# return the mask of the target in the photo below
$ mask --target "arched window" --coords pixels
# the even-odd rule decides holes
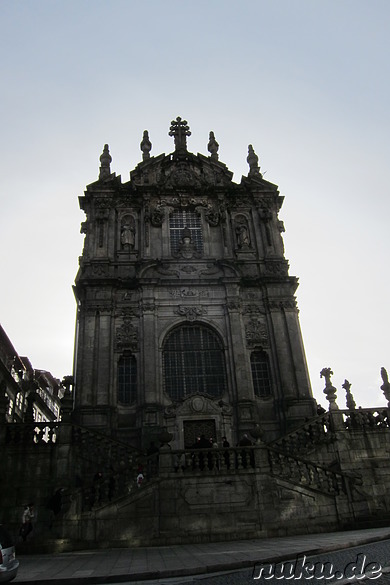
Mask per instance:
[[[178,400],[192,394],[205,393],[215,397],[221,396],[226,388],[225,361],[222,345],[216,334],[206,327],[194,324],[195,325],[185,325],[177,328],[168,335],[163,346],[163,361],[164,389],[173,400]]]
[[[131,355],[120,357],[118,364],[118,387],[117,392],[118,402],[122,404],[128,405],[136,402],[137,394],[137,363],[135,357]]]
[[[184,228],[186,228],[190,231],[191,241],[194,245],[197,252],[203,252],[203,242],[200,216],[195,211],[178,210],[174,210],[169,219],[170,239],[170,244],[171,252],[177,252],[180,246]]]
[[[251,355],[251,367],[254,390],[255,395],[261,397],[267,397],[271,395],[271,384],[269,362],[268,355],[263,351],[254,351]]]

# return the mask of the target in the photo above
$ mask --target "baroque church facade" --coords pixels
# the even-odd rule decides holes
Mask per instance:
[[[172,445],[178,449],[189,448],[202,433],[221,445],[223,436],[233,445],[258,425],[268,440],[273,440],[315,415],[316,404],[312,396],[294,293],[298,284],[297,278],[289,275],[281,233],[285,229],[278,215],[283,199],[276,186],[263,178],[254,149],[249,145],[248,159],[249,171],[239,184],[232,181],[232,173],[219,159],[218,144],[212,131],[209,136],[208,156],[189,153],[186,142],[191,134],[187,121],[178,118],[172,121],[169,134],[174,139],[174,151],[167,155],[151,156],[152,145],[146,130],[141,143],[142,160],[130,174],[130,180],[124,183],[112,171],[108,144],[104,148],[98,181],[88,185],[79,203],[87,219],[82,225],[85,241],[74,289],[77,302],[77,329],[75,352],[74,420],[84,426],[94,428],[140,448],[145,448],[164,431],[172,435]]]
[[[145,130],[141,145],[142,159],[125,184],[112,171],[108,146],[104,146],[98,180],[88,186],[79,203],[86,215],[84,246],[74,288],[77,305],[74,372],[51,390],[48,372],[30,371],[4,334],[0,342],[0,446],[3,454],[0,469],[0,523],[6,523],[16,536],[20,527],[21,504],[34,501],[39,512],[39,537],[27,550],[55,551],[102,547],[155,545],[278,536],[387,525],[390,518],[390,384],[386,368],[381,369],[386,407],[357,408],[348,379],[344,382],[347,409],[339,408],[331,368],[322,368],[328,411],[318,407],[311,392],[295,297],[298,279],[290,275],[282,241],[283,224],[278,216],[283,200],[276,185],[264,180],[252,145],[248,150],[249,171],[239,184],[232,181],[232,174],[220,160],[215,135],[210,131],[207,156],[189,153],[186,144],[191,132],[186,121],[177,117],[168,131],[175,144],[171,154],[151,157],[151,143]],[[39,419],[37,409],[44,391],[58,398],[59,413]]]

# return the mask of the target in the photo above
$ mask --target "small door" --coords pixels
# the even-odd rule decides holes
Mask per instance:
[[[201,419],[197,420],[183,421],[184,441],[184,448],[191,448],[195,444],[197,437],[204,435],[207,439],[212,438],[216,441],[216,428],[214,419]]]

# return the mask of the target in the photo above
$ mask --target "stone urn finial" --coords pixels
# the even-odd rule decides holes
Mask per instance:
[[[254,428],[249,431],[250,435],[252,436],[256,443],[261,443],[264,435],[264,433],[261,427],[257,424]]]
[[[140,144],[140,148],[143,153],[143,159],[144,161],[150,159],[150,152],[152,148],[152,144],[149,139],[148,131],[146,129],[143,134],[143,138]]]
[[[218,161],[218,153],[219,145],[215,138],[214,132],[210,130],[209,136],[208,151],[210,152],[211,156],[210,155],[211,160],[216,161],[214,162]]]
[[[173,437],[173,434],[169,433],[166,427],[158,436],[158,440],[160,441],[162,447],[163,447],[169,444]]]
[[[383,382],[383,383],[380,388],[381,388],[385,397],[388,402],[388,408],[390,408],[390,384],[389,382],[387,370],[383,367],[381,369],[381,375]]]
[[[105,144],[104,147],[102,155],[100,157],[100,163],[101,163],[99,176],[99,180],[102,180],[110,177],[111,173],[110,168],[110,163],[112,162],[112,158],[109,152],[109,148],[108,144]]]
[[[351,387],[351,383],[347,380],[345,380],[342,386],[346,391],[346,405],[349,410],[355,410],[356,408],[356,404],[353,396],[350,389]]]
[[[333,371],[329,368],[323,368],[320,374],[320,378],[324,377],[326,382],[323,392],[326,396],[326,397],[329,402],[329,410],[338,410],[339,408],[336,402],[337,394],[337,389],[332,385],[331,380],[331,376],[333,375]]]

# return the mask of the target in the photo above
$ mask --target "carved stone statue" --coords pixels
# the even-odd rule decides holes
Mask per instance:
[[[121,240],[121,244],[123,248],[129,247],[129,248],[133,249],[135,245],[135,227],[133,218],[125,218],[124,222],[121,228],[121,234],[120,238]]]
[[[237,244],[238,248],[243,249],[247,249],[251,246],[250,240],[250,236],[246,218],[243,216],[238,216],[236,219],[235,231],[237,240]]]
[[[198,252],[194,243],[192,242],[190,229],[186,227],[182,231],[182,237],[177,251],[173,255],[174,257],[179,258],[189,259],[194,258],[200,258],[201,256],[200,252]]]

